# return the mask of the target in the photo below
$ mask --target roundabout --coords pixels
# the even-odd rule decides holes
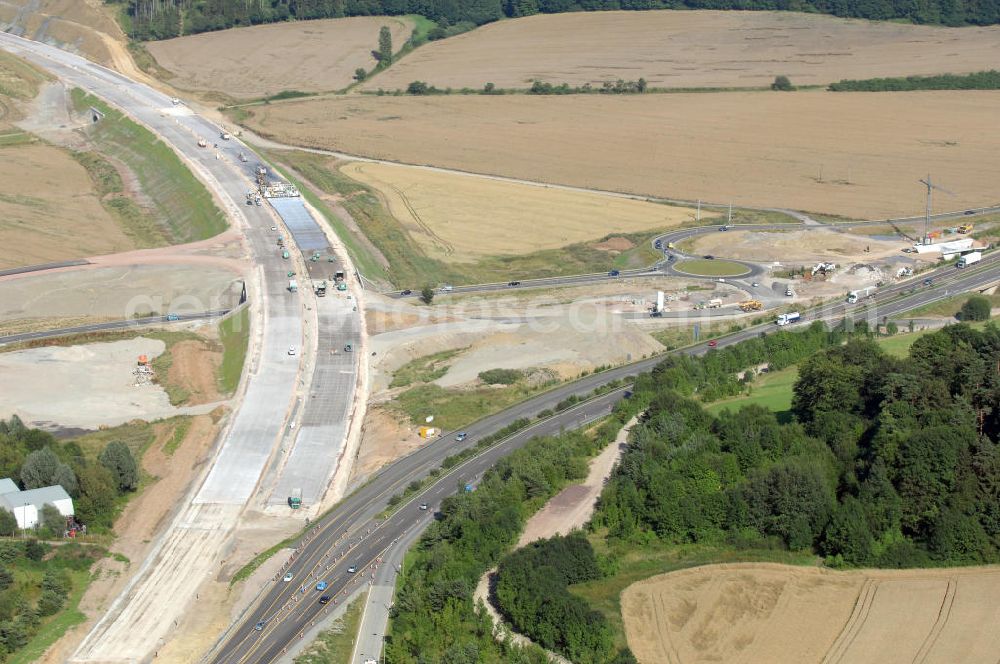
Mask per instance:
[[[729,260],[697,259],[688,259],[678,261],[671,266],[673,271],[683,275],[705,277],[741,277],[748,276],[754,273],[754,269],[750,265]]]

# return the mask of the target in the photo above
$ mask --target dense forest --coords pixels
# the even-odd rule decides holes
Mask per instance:
[[[141,40],[170,38],[181,35],[278,21],[351,16],[419,14],[436,21],[441,29],[436,36],[444,36],[446,27],[459,24],[480,25],[504,18],[546,13],[611,10],[688,9],[780,10],[801,11],[877,20],[904,19],[917,23],[955,25],[988,25],[1000,22],[1000,0],[981,0],[976,3],[952,0],[578,0],[105,0],[123,5],[130,22],[130,36]]]
[[[772,412],[755,406],[714,418],[696,402],[671,391],[657,392],[621,464],[604,491],[594,524],[608,529],[611,538],[640,541],[653,537],[673,543],[716,538],[817,551],[831,564],[900,567],[983,563],[1000,561],[1000,408],[1000,330],[992,325],[981,331],[957,324],[916,340],[906,360],[885,355],[874,341],[862,337],[819,352],[801,364],[793,402],[794,422],[780,425]]]
[[[534,441],[490,470],[477,492],[447,498],[437,519],[411,553],[402,578],[386,658],[395,664],[545,661],[537,649],[524,649],[492,639],[488,620],[473,611],[472,593],[478,579],[494,564],[498,570],[493,594],[501,611],[518,630],[581,664],[616,664],[635,661],[627,650],[616,651],[608,620],[571,591],[574,583],[614,574],[623,551],[696,543],[734,552],[798,551],[822,556],[829,566],[909,567],[1000,562],[1000,330],[991,324],[979,331],[963,324],[919,337],[906,359],[885,355],[866,329],[821,334],[817,325],[802,333],[785,332],[678,362],[675,357],[637,379],[632,395],[596,433],[573,432]],[[641,411],[623,458],[604,489],[588,534],[547,540],[509,554],[527,516],[564,485],[582,476],[585,458],[612,438],[625,420]],[[713,417],[696,399],[719,384],[703,376],[739,371],[762,361],[799,364],[800,376],[794,388],[793,421],[781,424],[770,411],[754,405]],[[590,542],[601,542],[608,554],[596,555]]]

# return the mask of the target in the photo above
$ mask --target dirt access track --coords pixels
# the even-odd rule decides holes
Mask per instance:
[[[292,90],[308,92],[333,91],[349,85],[357,68],[372,70],[377,63],[371,53],[377,47],[380,27],[390,27],[394,47],[398,49],[409,37],[413,28],[412,20],[399,17],[354,17],[350,18],[300,21],[226,30],[147,43],[147,48],[161,66],[175,75],[168,83],[178,89],[211,92],[220,92],[235,98],[256,98]]]
[[[788,12],[662,11],[622,11],[539,15],[493,23],[463,35],[427,44],[363,85],[363,89],[404,89],[411,81],[421,80],[441,88],[482,88],[487,81],[501,88],[528,88],[533,80],[575,85],[644,77],[650,86],[670,88],[770,86],[776,75],[786,75],[797,85],[827,84],[841,79],[968,72],[992,69],[1000,58],[1000,27],[950,28],[867,21]]]
[[[622,593],[622,609],[629,646],[641,664],[688,664],[698,662],[740,662],[748,664],[782,662],[838,664],[909,664],[920,661],[929,664],[995,664],[1000,647],[1000,604],[995,600],[1000,592],[1000,567],[917,570],[868,570],[844,572],[770,564],[705,565],[654,577],[631,585]]]
[[[256,131],[282,142],[378,158],[585,187],[749,206],[782,207],[862,218],[923,214],[924,195],[917,180],[929,173],[956,196],[937,196],[935,209],[956,209],[994,204],[998,193],[994,176],[1000,169],[1000,132],[995,131],[1000,91],[873,93],[836,93],[820,91],[768,92],[639,95],[360,97],[299,101],[252,108],[247,124]]]
[[[459,261],[473,261],[484,256],[522,254],[597,239],[616,232],[629,233],[653,229],[665,229],[695,218],[695,210],[629,199],[487,179],[396,165],[354,162],[341,167],[342,173],[378,189],[392,214],[428,253],[438,258]]]

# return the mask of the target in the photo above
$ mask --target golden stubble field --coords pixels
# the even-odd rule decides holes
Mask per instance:
[[[422,80],[438,87],[481,88],[488,81],[505,88],[527,88],[533,80],[580,85],[608,80],[645,78],[654,87],[768,87],[776,75],[788,75],[798,85],[827,84],[840,79],[965,72],[994,68],[1000,59],[1000,25],[981,28],[952,28],[909,25],[786,12],[687,11],[662,10],[551,14],[497,22],[459,36],[428,44],[365,84],[365,89],[403,89],[413,80]]]
[[[1000,198],[1000,135],[995,126],[1000,113],[1000,91],[878,93],[766,92],[690,94],[531,96],[358,97],[298,101],[253,108],[247,124],[260,133],[284,142],[384,159],[586,187],[750,206],[783,207],[863,218],[923,214],[924,194],[918,179],[928,174],[957,195],[938,195],[935,210],[952,210],[996,203]]]
[[[433,257],[462,262],[471,262],[486,256],[523,254],[597,239],[613,233],[626,233],[667,228],[695,219],[695,210],[624,198],[515,183],[399,165],[352,162],[340,167],[343,173],[378,190],[392,214],[415,240]]]
[[[996,601],[1000,588],[1000,567],[917,570],[868,570],[843,572],[769,564],[708,565],[654,577],[631,585],[622,593],[622,609],[629,646],[641,664],[688,664],[700,662],[863,664],[953,664],[995,664],[1000,647],[1000,604]]]
[[[136,247],[101,205],[86,171],[64,151],[44,144],[35,144],[0,148],[0,245],[5,249],[0,255],[0,269],[125,251]]]
[[[356,68],[372,69],[377,64],[370,51],[377,48],[380,27],[390,26],[394,48],[399,49],[412,33],[412,21],[399,17],[352,17],[263,25],[194,35],[163,41],[149,42],[146,46],[159,65],[176,75],[168,82],[179,89],[220,92],[236,98],[255,98],[290,90],[317,92],[341,89],[351,83]]]

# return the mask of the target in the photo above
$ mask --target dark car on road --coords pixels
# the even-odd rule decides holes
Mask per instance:
[[[609,271],[608,276],[612,277],[616,277],[620,276],[620,271],[618,270],[613,270]]]
[[[413,291],[409,289],[408,289],[401,291],[401,293],[402,296],[407,296],[411,295]]]
[[[714,260],[714,255],[704,255],[703,258],[707,260]]]
[[[519,281],[511,281],[507,283],[508,287],[515,287],[520,286],[521,282]]]
[[[327,595],[325,595],[320,597],[318,601],[320,605],[321,604],[327,604],[331,601],[331,597]]]

